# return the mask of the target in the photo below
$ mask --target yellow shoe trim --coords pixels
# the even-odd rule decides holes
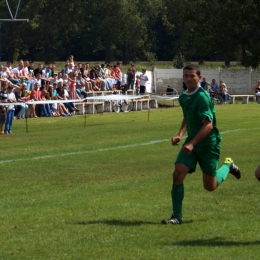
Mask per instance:
[[[234,161],[230,158],[225,158],[224,163],[225,164],[232,164],[233,162]]]

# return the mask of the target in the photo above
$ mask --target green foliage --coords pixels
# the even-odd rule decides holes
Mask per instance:
[[[180,53],[179,53],[176,55],[175,56],[173,60],[173,67],[178,68],[176,69],[180,69],[184,67],[185,65],[185,57]]]
[[[2,26],[3,52],[3,60],[20,58],[45,61],[64,60],[72,53],[77,60],[103,60],[107,62],[115,60],[122,60],[125,65],[131,60],[148,60],[152,63],[154,59],[171,61],[178,53],[182,53],[188,60],[223,60],[226,67],[230,66],[230,61],[237,60],[247,67],[258,67],[260,62],[260,48],[258,43],[260,39],[260,5],[258,1],[250,0],[243,0],[239,1],[231,0],[226,1],[220,0],[202,0],[196,1],[186,0],[182,1],[176,0],[134,0],[130,1],[106,0],[99,2],[84,0],[80,1],[58,0],[47,0],[41,1],[30,0],[22,1],[17,18],[30,18],[30,23],[9,23],[3,22]],[[4,0],[0,0],[0,18],[11,18]],[[9,0],[11,10],[15,12],[18,1],[14,0]]]

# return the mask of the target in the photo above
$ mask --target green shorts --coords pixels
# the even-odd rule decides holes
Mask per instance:
[[[203,173],[212,176],[216,176],[216,171],[218,166],[220,153],[220,145],[216,143],[216,146],[212,147],[209,149],[194,147],[193,151],[189,154],[186,154],[181,150],[178,155],[175,163],[181,163],[191,168],[192,169],[188,172],[190,173],[195,172],[197,163],[199,163],[201,169]]]

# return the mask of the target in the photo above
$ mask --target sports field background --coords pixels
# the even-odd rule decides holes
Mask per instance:
[[[1,143],[0,172],[0,259],[154,259],[260,259],[260,183],[254,177],[254,170],[260,162],[259,152],[260,128],[260,105],[252,102],[243,106],[238,100],[235,105],[227,105],[217,106],[217,124],[223,138],[222,145],[221,162],[227,156],[231,156],[242,171],[242,178],[238,180],[231,176],[214,192],[204,191],[202,183],[202,174],[199,168],[185,180],[185,195],[183,209],[184,225],[160,225],[161,219],[171,216],[171,204],[170,193],[172,182],[172,173],[175,158],[181,146],[172,147],[170,140],[172,136],[177,134],[182,120],[181,107],[151,110],[148,123],[148,111],[139,111],[119,114],[111,113],[88,115],[84,126],[84,115],[67,118],[40,118],[28,120],[29,133],[26,133],[25,120],[17,120],[13,122],[13,135],[0,136]]]

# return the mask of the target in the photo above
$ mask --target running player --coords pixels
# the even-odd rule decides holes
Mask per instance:
[[[208,94],[204,89],[200,87],[201,73],[199,67],[192,65],[187,65],[183,70],[183,79],[188,89],[179,98],[179,102],[182,108],[184,117],[178,135],[172,138],[172,145],[177,145],[187,130],[188,136],[177,157],[175,164],[175,169],[173,173],[173,184],[171,193],[172,197],[173,213],[170,219],[161,220],[163,224],[182,224],[182,203],[184,196],[184,187],[183,182],[187,174],[195,171],[198,162],[203,173],[203,180],[204,188],[209,191],[215,190],[227,177],[228,173],[232,174],[239,180],[241,176],[240,169],[234,164],[232,158],[226,158],[223,165],[217,170],[220,152],[220,145],[221,137],[216,126],[215,111],[213,102]]]
[[[255,176],[260,182],[260,164],[255,171]]]

